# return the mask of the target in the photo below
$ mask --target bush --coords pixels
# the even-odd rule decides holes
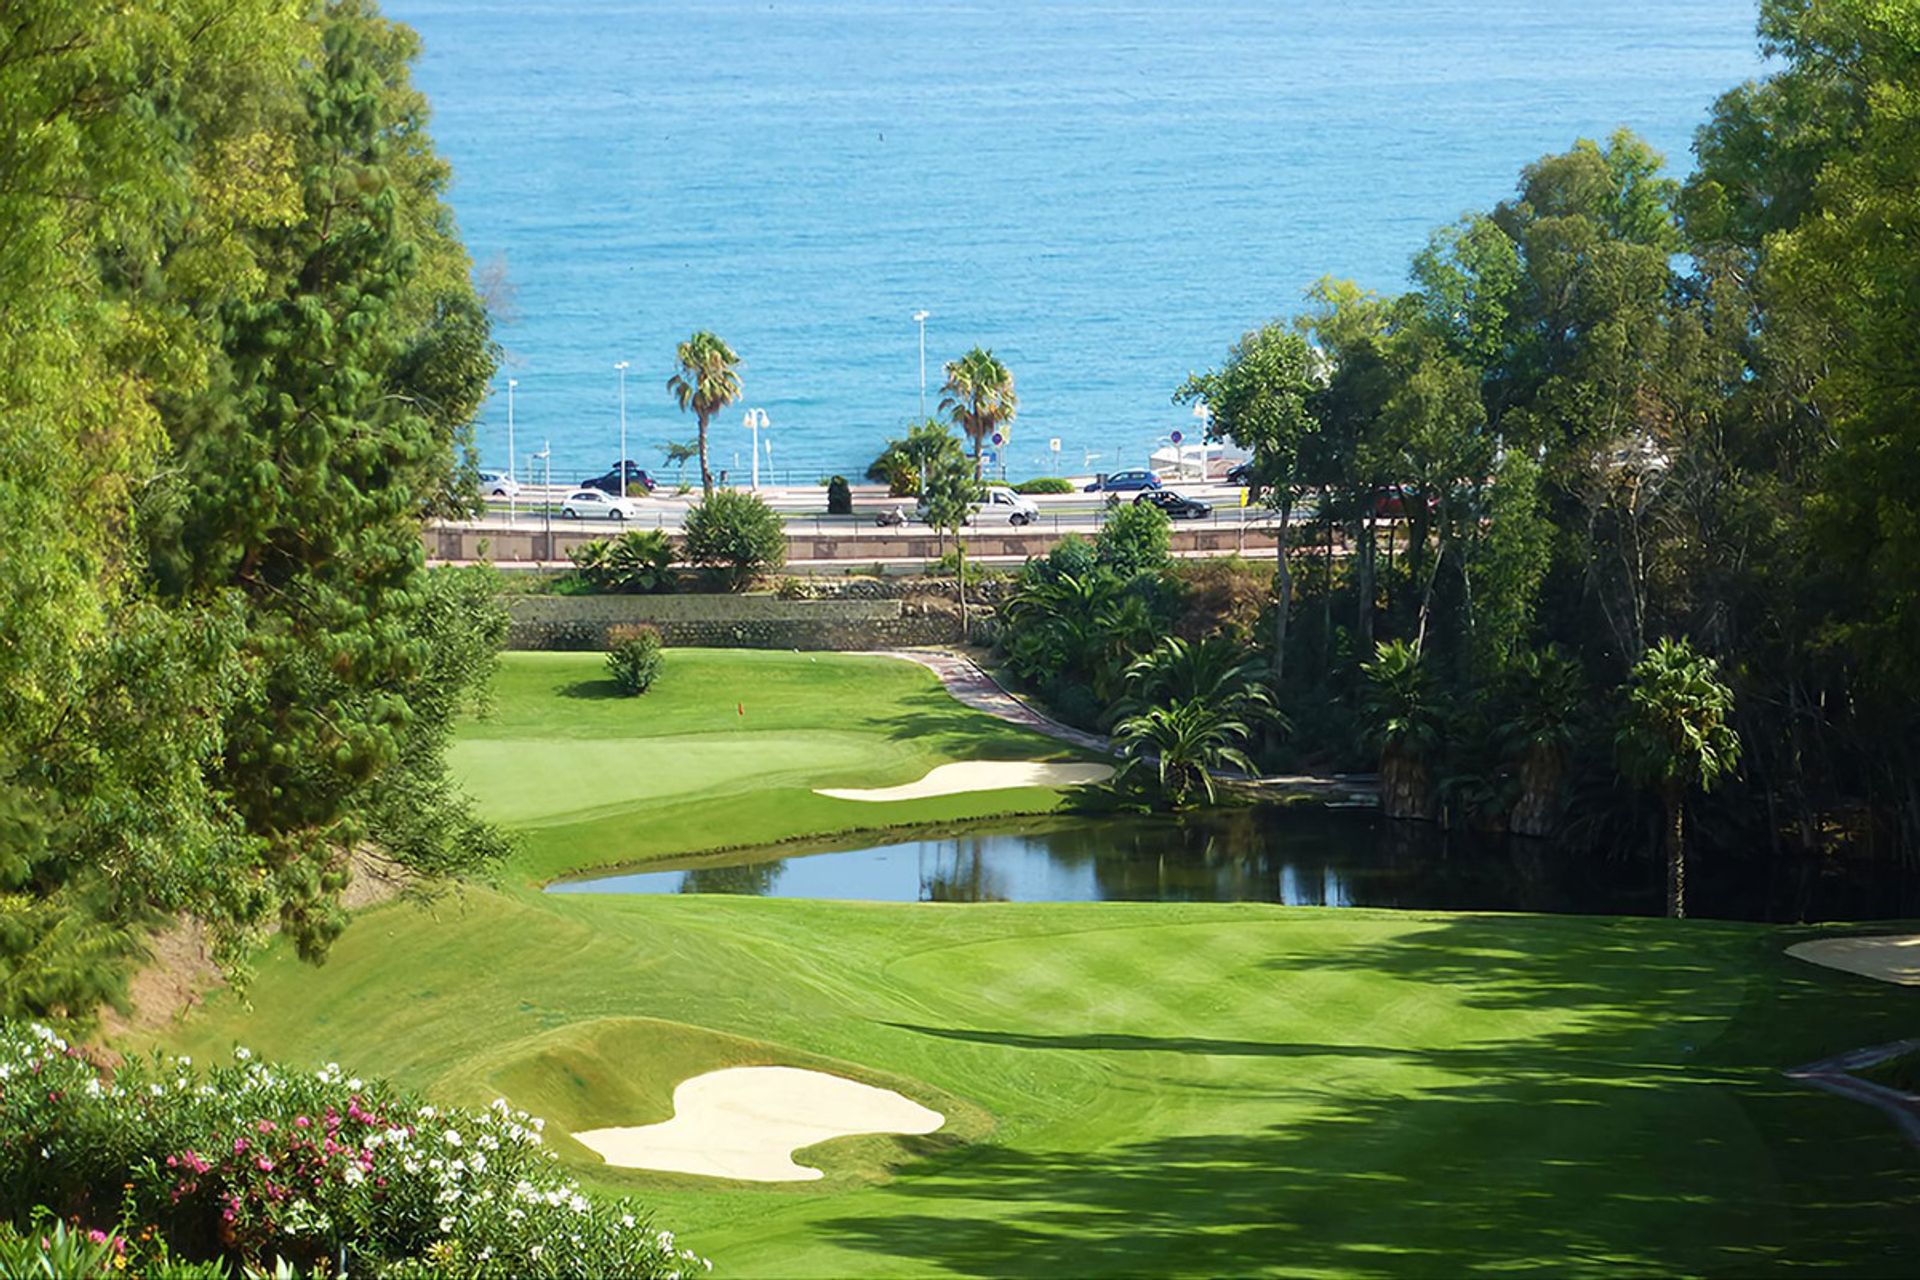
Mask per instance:
[[[638,696],[648,691],[656,679],[663,665],[662,639],[657,629],[646,624],[623,624],[608,628],[609,649],[605,658],[610,676],[626,696]]]
[[[1131,578],[1141,573],[1155,571],[1165,567],[1170,558],[1170,520],[1159,508],[1143,503],[1128,503],[1117,507],[1108,514],[1098,533],[1095,546],[1097,560],[1123,578]]]
[[[960,552],[956,549],[949,551],[929,565],[929,573],[936,576],[954,577],[960,572]],[[987,579],[989,572],[976,561],[969,558],[965,564],[964,581],[967,586],[977,586]]]
[[[685,522],[685,553],[691,563],[724,570],[730,589],[738,590],[760,574],[785,563],[786,537],[784,522],[757,494],[721,488],[690,509]]]
[[[704,1265],[650,1225],[632,1201],[589,1201],[540,1142],[541,1122],[496,1101],[490,1110],[437,1109],[381,1081],[350,1078],[337,1065],[301,1074],[262,1064],[237,1049],[235,1065],[200,1072],[184,1057],[102,1071],[44,1026],[0,1022],[0,1205],[17,1233],[0,1235],[0,1261],[19,1251],[18,1230],[61,1218],[74,1228],[41,1248],[69,1263],[112,1252],[137,1274],[183,1274],[176,1260],[218,1262],[190,1274],[220,1275],[281,1260],[312,1274],[344,1255],[348,1275],[609,1275],[663,1277]]]
[[[620,593],[653,593],[669,589],[674,583],[673,567],[675,552],[667,533],[657,530],[630,530],[613,539],[597,539],[579,545],[569,553],[579,578],[596,591]]]
[[[850,485],[844,477],[836,475],[827,484],[827,514],[832,515],[851,515],[853,511]]]
[[[1021,482],[1013,487],[1016,493],[1027,495],[1047,495],[1070,494],[1075,491],[1075,487],[1071,481],[1058,477],[1038,477]]]

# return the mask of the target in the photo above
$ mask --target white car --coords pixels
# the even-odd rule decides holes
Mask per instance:
[[[494,498],[510,498],[518,495],[520,488],[518,482],[503,473],[482,470],[477,474],[481,495]]]
[[[977,525],[1004,523],[1017,527],[1026,525],[1039,516],[1038,506],[1028,497],[1016,493],[1010,488],[1003,486],[992,486],[987,491],[985,499],[976,506],[970,522]]]
[[[635,507],[631,501],[593,489],[581,489],[573,492],[563,502],[560,513],[563,518],[615,520],[623,521],[635,516]]]

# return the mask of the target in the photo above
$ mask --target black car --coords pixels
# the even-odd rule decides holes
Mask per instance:
[[[1159,508],[1171,519],[1193,519],[1204,518],[1212,513],[1212,505],[1206,502],[1167,490],[1149,490],[1139,494],[1134,500],[1135,505],[1146,504]]]
[[[1254,466],[1252,461],[1248,460],[1237,464],[1227,470],[1224,477],[1227,483],[1242,486],[1250,485],[1254,478]]]
[[[648,472],[630,460],[618,465],[603,475],[582,481],[580,487],[596,489],[609,494],[620,494],[623,467],[625,474],[625,491],[629,496],[638,493],[652,494],[656,487],[656,482]]]

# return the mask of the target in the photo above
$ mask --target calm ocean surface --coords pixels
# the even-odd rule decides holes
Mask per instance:
[[[917,308],[925,307],[930,409],[942,364],[976,342],[991,346],[1015,371],[1022,407],[1004,462],[1015,477],[1050,471],[1049,437],[1061,438],[1063,472],[1139,465],[1161,437],[1196,425],[1168,397],[1187,370],[1215,363],[1244,328],[1297,309],[1303,288],[1325,273],[1394,291],[1431,227],[1509,194],[1524,162],[1624,124],[1648,136],[1684,174],[1691,136],[1719,92],[1760,71],[1750,0],[1387,0],[1150,3],[1107,0],[756,0],[386,0],[426,41],[417,80],[433,100],[435,138],[457,168],[452,201],[477,261],[504,264],[516,314],[499,332],[509,356],[479,433],[486,462],[506,463],[506,377],[515,377],[518,453],[552,440],[555,478],[607,467],[617,455],[617,359],[627,359],[629,452],[657,468],[661,441],[693,435],[664,389],[674,344],[697,326],[717,329],[744,355],[746,403],[767,409],[774,470],[797,482],[859,469],[918,409]],[[714,464],[744,476],[751,448],[737,409],[715,423]]]

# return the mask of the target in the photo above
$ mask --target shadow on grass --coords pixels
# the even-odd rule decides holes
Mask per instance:
[[[1782,1068],[1851,1046],[1895,1038],[1920,1026],[1920,994],[1822,973],[1781,956],[1781,932],[1662,921],[1567,921],[1465,916],[1367,946],[1270,958],[1266,968],[1335,967],[1448,986],[1468,1006],[1553,1013],[1541,1035],[1439,1046],[1348,1046],[1073,1031],[1045,1034],[907,1025],[913,1032],[1030,1052],[1112,1055],[1117,1088],[1141,1089],[1143,1116],[1173,1104],[1185,1075],[1199,1073],[1190,1089],[1227,1094],[1235,1117],[1258,1116],[1262,1099],[1288,1100],[1289,1122],[1114,1143],[1082,1151],[985,1145],[905,1171],[868,1212],[822,1224],[839,1245],[965,1274],[1339,1274],[1369,1277],[1602,1274],[1910,1274],[1920,1253],[1920,1167],[1881,1116],[1784,1080]],[[1138,1061],[1149,1052],[1242,1059],[1231,1077],[1181,1059]]]
[[[596,679],[574,682],[561,687],[558,691],[561,697],[579,700],[608,700],[626,697],[617,683],[610,679]]]
[[[886,717],[881,726],[891,740],[921,740],[958,759],[1026,759],[1087,753],[1024,725],[1004,721],[958,702],[941,686],[935,684],[901,698],[902,712]]]

